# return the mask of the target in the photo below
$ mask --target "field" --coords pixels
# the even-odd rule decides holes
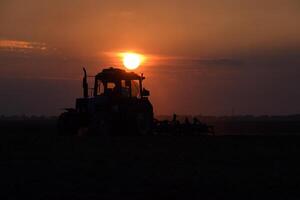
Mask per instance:
[[[114,137],[110,138],[96,137],[62,137],[56,135],[55,120],[31,120],[29,121],[2,121],[0,125],[2,129],[0,138],[1,162],[1,195],[6,197],[0,199],[19,199],[27,197],[42,199],[114,199],[118,197],[141,199],[152,199],[158,196],[166,198],[201,198],[206,197],[222,199],[230,197],[238,197],[244,199],[272,198],[289,199],[299,199],[298,193],[300,180],[300,165],[298,161],[300,153],[300,137],[295,134],[289,134],[285,136],[273,135],[264,136],[236,135],[217,134],[217,136],[180,137],[153,136],[143,137]],[[231,127],[234,125],[225,125]]]

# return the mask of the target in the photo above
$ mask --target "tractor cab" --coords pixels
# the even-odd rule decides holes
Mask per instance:
[[[142,87],[142,82],[145,78],[144,79],[143,75],[140,76],[133,72],[127,72],[123,70],[115,68],[104,69],[101,73],[98,73],[95,77],[93,92],[93,96],[96,97],[102,96],[116,98],[139,98],[139,99],[144,97],[149,96],[149,91],[148,91]]]
[[[83,87],[83,98],[76,98],[76,111],[83,113],[94,113],[105,110],[109,110],[116,107],[121,108],[123,107],[128,108],[135,108],[141,105],[146,105],[150,104],[150,103],[147,97],[149,96],[149,91],[143,88],[143,80],[146,78],[142,75],[139,75],[133,72],[127,72],[121,69],[111,67],[111,68],[104,69],[99,73],[94,76],[94,81],[92,89],[90,88],[87,80],[88,77],[85,69],[84,68]]]

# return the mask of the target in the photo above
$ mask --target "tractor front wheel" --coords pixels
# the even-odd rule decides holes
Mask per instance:
[[[58,125],[58,129],[59,135],[65,136],[67,135],[71,136],[72,135],[77,135],[80,127],[77,118],[79,117],[75,114],[77,113],[69,112],[63,112],[59,117],[57,125]]]

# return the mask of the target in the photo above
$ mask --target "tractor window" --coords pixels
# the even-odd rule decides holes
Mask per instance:
[[[97,94],[97,95],[101,95],[104,94],[104,87],[103,83],[99,80],[98,81]]]
[[[122,80],[121,83],[121,93],[123,97],[130,97],[130,81]]]
[[[131,89],[132,97],[140,97],[140,93],[139,82],[135,80],[132,80],[131,82],[131,86],[132,88]]]
[[[107,89],[114,89],[116,86],[116,84],[112,82],[108,82],[107,85]]]
[[[114,82],[108,82],[106,83],[105,94],[108,95],[115,95],[119,94],[119,87],[116,86],[118,85]]]

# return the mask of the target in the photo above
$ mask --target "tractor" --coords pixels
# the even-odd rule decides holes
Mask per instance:
[[[143,87],[143,81],[145,78],[143,74],[139,75],[133,72],[127,72],[121,69],[112,67],[105,69],[94,77],[94,83],[92,88],[89,89],[87,72],[85,68],[83,68],[84,73],[83,80],[83,98],[76,98],[76,104],[75,108],[68,108],[59,116],[58,123],[58,127],[60,135],[144,135],[152,134],[153,124],[153,108],[148,98],[150,92]]]
[[[60,135],[93,135],[110,136],[117,135],[119,136],[138,135],[201,135],[214,134],[213,127],[205,124],[194,118],[191,124],[187,118],[184,123],[180,123],[177,119],[176,113],[171,121],[166,120],[160,121],[153,118],[153,107],[148,98],[150,92],[143,87],[143,81],[145,78],[143,74],[139,75],[133,72],[128,72],[118,68],[110,68],[104,69],[94,77],[93,87],[89,88],[87,72],[84,67],[83,86],[83,98],[76,98],[76,104],[75,108],[66,108],[64,113],[59,116],[58,123],[58,127]]]

